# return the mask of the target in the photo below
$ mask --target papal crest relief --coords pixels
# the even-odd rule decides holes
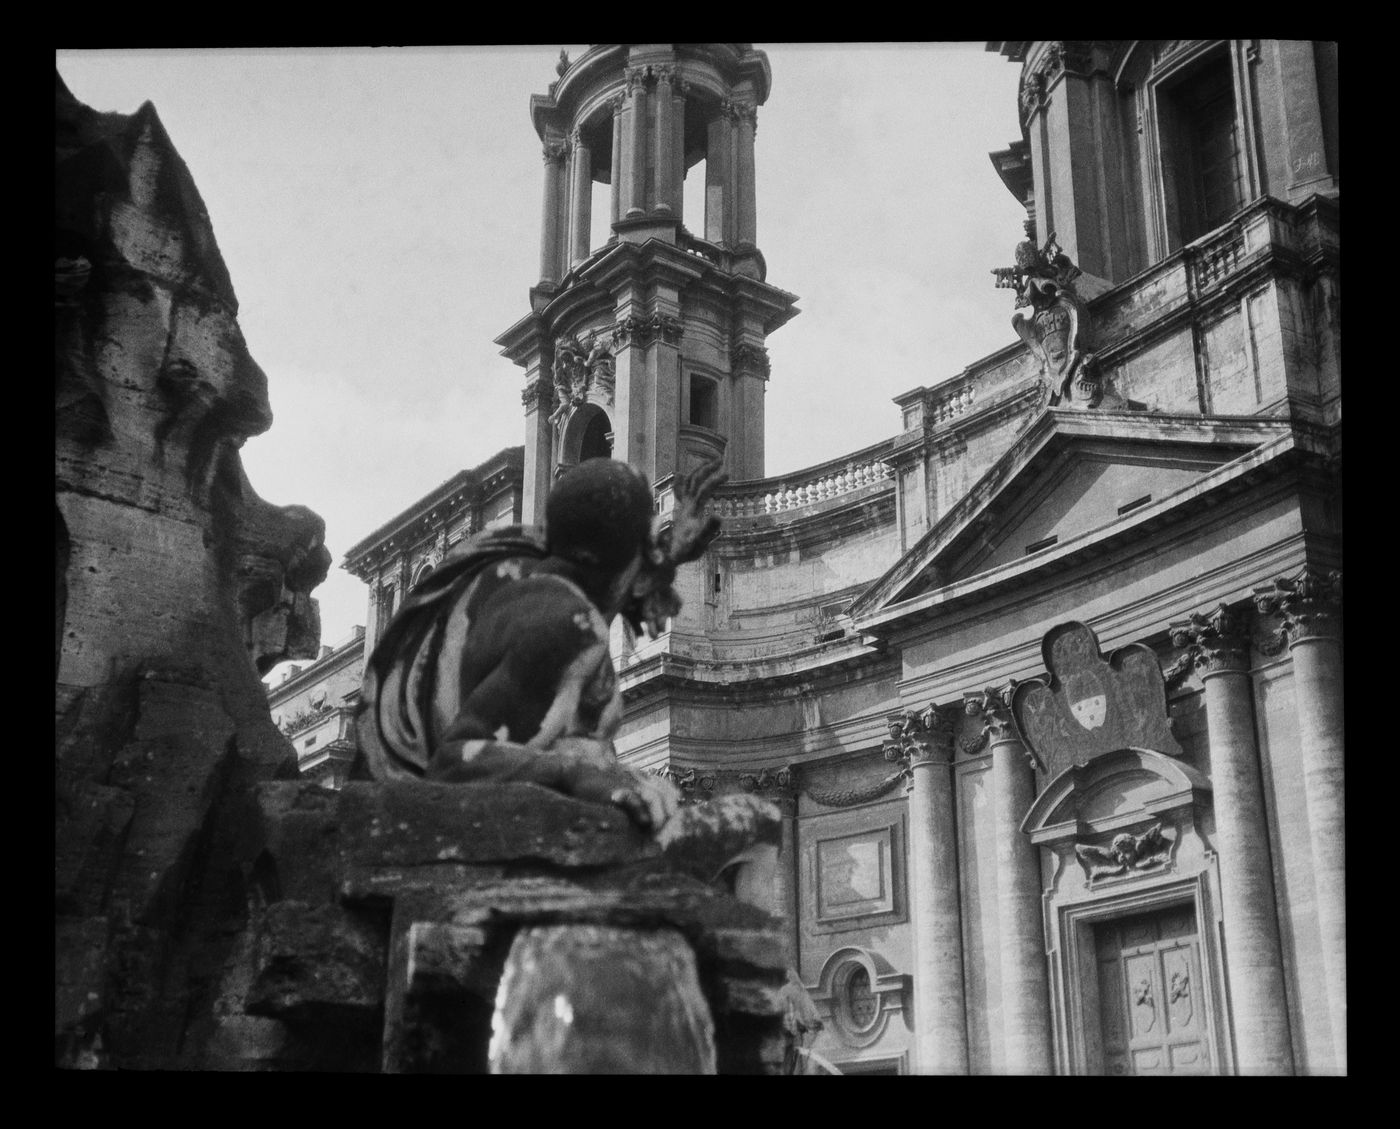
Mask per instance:
[[[1081,623],[1069,622],[1051,629],[1043,638],[1042,649],[1049,680],[1032,680],[1016,686],[1011,703],[1013,717],[1028,747],[1052,777],[1074,764],[1083,764],[1102,754],[1130,747],[1181,757],[1182,751],[1171,731],[1166,706],[1165,681],[1155,653],[1144,644],[1133,644],[1117,649],[1110,658],[1104,658],[1093,630]]]

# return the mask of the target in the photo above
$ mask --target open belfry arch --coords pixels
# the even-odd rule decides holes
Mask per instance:
[[[525,369],[526,442],[524,515],[538,520],[550,484],[562,469],[592,455],[607,454],[637,466],[655,483],[719,456],[733,479],[760,479],[764,472],[764,393],[769,373],[765,337],[796,314],[795,297],[766,283],[766,265],[757,246],[754,151],[758,109],[769,96],[770,72],[765,54],[742,44],[595,45],[573,63],[561,56],[558,81],[531,99],[530,118],[543,146],[543,205],[539,284],[531,290],[531,312],[497,339],[507,357]],[[589,246],[594,194],[609,192],[609,235],[602,247]],[[704,232],[692,234],[681,222],[685,192],[704,194]],[[703,183],[686,175],[704,163]]]

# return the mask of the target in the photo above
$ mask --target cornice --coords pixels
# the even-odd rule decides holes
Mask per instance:
[[[858,605],[850,610],[858,630],[884,636],[904,621],[914,622],[931,614],[945,614],[950,606],[965,600],[984,601],[1010,586],[1018,587],[1035,583],[1047,576],[1063,575],[1066,569],[1085,561],[1102,561],[1121,545],[1140,542],[1216,506],[1226,498],[1253,488],[1262,476],[1278,476],[1307,456],[1285,421],[1252,421],[1286,432],[1206,474],[1192,484],[1113,522],[1079,535],[1043,553],[958,580],[906,600],[863,611]],[[907,586],[933,559],[925,554],[916,566],[909,568],[899,583]],[[1074,413],[1081,419],[1106,413]],[[975,512],[955,528],[965,528]],[[950,531],[944,531],[949,545],[954,541]],[[939,533],[937,524],[928,537]]]
[[[718,695],[737,704],[752,699],[770,700],[774,693],[800,696],[832,688],[833,684],[855,682],[897,671],[898,659],[852,635],[838,641],[793,650],[785,655],[735,662],[702,661],[665,653],[653,655],[619,670],[619,682],[624,700],[630,706],[662,695],[679,703],[714,704]],[[781,663],[794,663],[790,669],[779,671],[770,669]]]
[[[504,484],[523,482],[524,447],[517,446],[504,449],[475,468],[462,471],[421,497],[348,550],[340,567],[363,579],[369,570],[378,567],[378,561],[371,562],[370,558],[383,555],[390,548],[399,549],[416,545],[430,528],[436,528],[469,507],[473,507],[500,492],[498,488]]]

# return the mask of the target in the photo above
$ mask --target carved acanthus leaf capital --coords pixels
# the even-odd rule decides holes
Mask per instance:
[[[551,390],[549,382],[538,376],[526,382],[522,392],[522,403],[528,411],[536,408],[545,409],[551,406]]]
[[[1243,611],[1222,603],[1214,610],[1206,614],[1192,613],[1188,619],[1168,625],[1173,645],[1186,651],[1197,672],[1204,676],[1212,673],[1248,671],[1250,663],[1248,628]]]
[[[1021,737],[1015,726],[1011,710],[1011,700],[1018,682],[1014,678],[1002,686],[985,688],[981,691],[964,694],[964,708],[968,716],[981,716],[983,734],[992,745],[1014,742],[1020,745]]]
[[[771,365],[766,348],[747,343],[739,343],[731,349],[731,363],[735,372],[744,371],[754,372],[766,379],[771,375]]]
[[[545,141],[543,145],[542,156],[545,163],[562,161],[568,149],[567,140],[560,138],[552,138]]]
[[[949,763],[952,758],[952,744],[955,728],[955,719],[960,710],[930,704],[921,711],[905,710],[888,718],[887,725],[891,740],[883,747],[885,760],[903,765],[906,772],[916,765],[926,763]]]
[[[1291,647],[1304,638],[1339,637],[1341,630],[1342,583],[1340,570],[1316,570],[1308,566],[1296,578],[1278,578],[1273,583],[1255,588],[1255,604],[1262,614],[1279,614],[1281,625]]]

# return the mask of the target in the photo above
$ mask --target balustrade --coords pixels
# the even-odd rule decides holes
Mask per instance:
[[[715,512],[722,517],[747,517],[774,514],[799,509],[836,498],[890,479],[891,469],[876,457],[850,461],[843,467],[821,468],[823,472],[810,477],[745,484],[717,496],[714,503]]]

